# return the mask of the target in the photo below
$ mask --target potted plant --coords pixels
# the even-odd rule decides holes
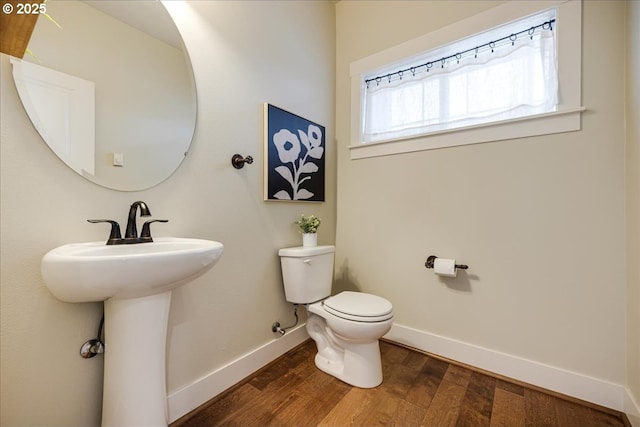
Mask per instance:
[[[302,214],[299,220],[295,221],[299,228],[299,229],[303,236],[303,246],[317,246],[317,230],[321,223],[321,219],[313,215],[308,216],[308,217]]]

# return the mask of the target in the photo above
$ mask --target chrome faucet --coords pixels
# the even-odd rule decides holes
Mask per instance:
[[[128,220],[125,233],[125,239],[132,238],[138,239],[136,223],[136,215],[138,207],[140,208],[140,216],[143,217],[152,216],[145,202],[141,201],[135,201],[130,207],[128,216]]]
[[[141,236],[137,234],[136,218],[139,207],[141,217],[147,217],[152,215],[145,202],[141,201],[135,201],[130,207],[126,229],[124,238],[121,237],[119,224],[115,221],[106,219],[87,220],[88,222],[95,223],[106,222],[111,224],[111,232],[106,244],[111,245],[131,244],[153,242],[150,231],[150,224],[157,222],[168,222],[168,220],[158,220],[160,219],[146,221],[143,226]]]

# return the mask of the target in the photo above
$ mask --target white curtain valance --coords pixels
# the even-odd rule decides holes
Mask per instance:
[[[396,72],[393,79],[388,76],[369,79],[364,90],[363,142],[386,140],[537,114],[555,111],[558,101],[558,87],[555,32],[549,27],[530,36],[512,38],[499,46],[487,44],[488,48],[480,52],[476,51],[465,57],[459,54],[450,55],[447,60],[434,61],[417,72],[410,68],[410,72]]]

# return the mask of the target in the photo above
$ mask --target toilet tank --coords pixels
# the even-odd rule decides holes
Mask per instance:
[[[305,304],[315,302],[330,296],[332,287],[335,246],[329,245],[325,246],[284,248],[279,250],[286,300],[292,303]]]

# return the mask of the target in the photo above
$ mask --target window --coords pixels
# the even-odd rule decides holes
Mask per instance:
[[[367,142],[430,132],[555,111],[557,103],[557,75],[554,28],[556,20],[555,8],[451,44],[425,54],[422,58],[407,65],[396,64],[389,71],[381,70],[364,77],[363,141]]]
[[[356,158],[497,140],[579,129],[580,95],[580,21],[581,3],[577,1],[555,2],[553,9],[535,10],[526,2],[519,2],[517,7],[506,4],[398,47],[352,64],[352,134],[351,157]],[[480,29],[473,36],[461,35],[461,29]],[[407,58],[390,60],[393,56]]]

